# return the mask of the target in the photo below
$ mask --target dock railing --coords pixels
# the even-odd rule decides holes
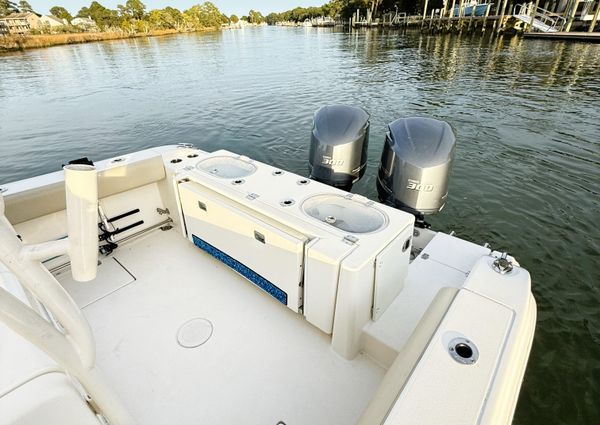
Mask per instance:
[[[396,12],[392,20],[392,25],[403,25],[407,23],[407,14],[403,12],[401,13]]]
[[[522,3],[524,4],[519,4],[514,7],[514,16],[530,26],[534,29],[543,32],[557,32],[562,31],[566,23],[566,19],[563,17],[554,15],[549,11],[540,7],[535,8],[534,3]]]

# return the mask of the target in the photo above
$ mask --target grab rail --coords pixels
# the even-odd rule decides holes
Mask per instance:
[[[30,307],[19,300],[8,291],[0,286],[0,321],[50,356],[64,371],[76,379],[82,385],[88,396],[88,401],[96,412],[101,414],[113,425],[134,425],[134,421],[100,373],[96,365],[95,356],[95,343],[90,326],[82,312],[70,296],[55,278],[40,262],[47,255],[65,254],[69,244],[67,240],[29,246],[23,244],[12,225],[6,217],[4,198],[0,192],[0,271],[10,271],[24,288],[43,304],[60,325],[60,330]],[[90,278],[87,269],[82,277]],[[94,231],[93,239],[97,245],[97,235]],[[72,203],[68,203],[68,209],[73,209]],[[97,246],[92,254],[97,255]]]

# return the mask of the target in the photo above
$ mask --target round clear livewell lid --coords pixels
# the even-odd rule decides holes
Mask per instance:
[[[232,179],[245,177],[254,173],[257,168],[254,164],[235,157],[225,156],[216,156],[199,161],[196,165],[197,169],[215,176],[226,179]]]
[[[377,231],[383,228],[387,223],[387,218],[384,213],[372,206],[338,195],[315,195],[305,200],[302,205],[302,210],[307,214],[315,219],[347,232],[354,233],[369,233]]]

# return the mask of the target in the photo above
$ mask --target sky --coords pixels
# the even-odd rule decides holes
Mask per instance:
[[[255,9],[266,15],[271,12],[280,12],[292,9],[298,6],[304,7],[315,6],[320,6],[329,0],[213,0],[212,2],[224,13],[227,15],[235,14],[239,16],[246,15],[250,9]],[[82,6],[89,6],[92,0],[28,0],[36,12],[44,14],[48,14],[51,7],[56,6],[63,6],[74,16]],[[185,10],[195,4],[201,3],[205,0],[142,0],[146,6],[147,10],[169,6],[175,7],[181,10]],[[126,0],[97,0],[103,5],[114,10],[118,4],[124,4]]]

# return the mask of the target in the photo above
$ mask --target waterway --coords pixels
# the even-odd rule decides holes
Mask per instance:
[[[446,209],[430,220],[436,228],[511,253],[531,272],[538,309],[537,331],[515,418],[515,425],[590,424],[600,423],[600,178],[600,45],[519,39],[421,35],[417,32],[367,31],[346,32],[332,29],[271,27],[71,45],[0,55],[0,184],[59,169],[69,159],[86,156],[96,160],[157,145],[189,142],[207,151],[223,148],[305,175],[313,111],[324,104],[343,103],[362,106],[372,115],[368,170],[354,190],[376,200],[375,178],[387,123],[404,116],[428,116],[448,121],[457,133],[458,147]]]

